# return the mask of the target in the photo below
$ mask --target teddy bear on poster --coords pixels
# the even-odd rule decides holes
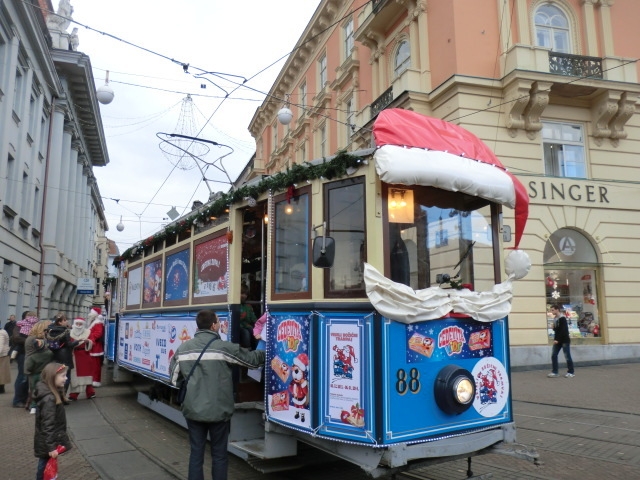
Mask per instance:
[[[309,364],[309,359],[306,353],[302,353],[294,358],[292,367],[291,368],[291,377],[292,379],[289,386],[290,399],[292,407],[303,409],[309,404],[309,391],[307,378],[307,372]],[[304,412],[296,411],[295,417],[296,419],[300,418],[303,423],[305,420]]]

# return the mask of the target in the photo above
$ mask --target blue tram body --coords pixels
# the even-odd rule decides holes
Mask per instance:
[[[208,224],[212,230],[159,246],[140,246],[126,265],[121,264],[121,299],[125,300],[115,324],[109,324],[107,355],[121,367],[167,386],[169,363],[178,346],[195,335],[197,310],[208,307],[218,314],[222,339],[240,342],[240,281],[250,280],[243,293],[257,291],[254,305],[267,314],[265,331],[266,362],[262,373],[234,372],[237,406],[231,428],[229,450],[244,458],[274,459],[297,455],[297,442],[303,442],[362,466],[374,478],[444,458],[469,457],[515,440],[510,383],[508,320],[512,296],[512,282],[527,274],[530,264],[524,252],[515,249],[504,263],[509,278],[501,282],[501,204],[515,207],[516,248],[526,221],[527,193],[477,138],[457,127],[410,112],[392,109],[381,112],[374,128],[378,149],[361,153],[355,165],[365,170],[361,176],[332,182],[319,175],[297,191],[292,184],[286,194],[231,208],[227,219]],[[143,397],[142,403],[180,421],[169,388],[166,394]],[[395,138],[394,123],[411,124],[421,134]],[[242,232],[242,244],[234,244],[234,229]],[[177,263],[181,274],[168,276]],[[434,150],[423,142],[433,138]],[[179,289],[166,287],[180,280]],[[374,166],[360,160],[374,158]]]

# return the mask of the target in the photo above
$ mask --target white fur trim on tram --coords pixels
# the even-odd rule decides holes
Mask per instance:
[[[445,152],[420,148],[410,148],[393,145],[384,145],[376,150],[374,157],[376,170],[382,181],[392,184],[431,186],[454,192],[462,192],[470,195],[476,196],[514,208],[516,204],[516,194],[512,178],[501,168],[490,164]],[[482,182],[477,181],[481,178]]]
[[[375,309],[383,316],[402,323],[408,324],[441,318],[451,312],[467,315],[476,320],[483,322],[490,322],[503,318],[511,312],[512,284],[513,277],[509,277],[505,282],[495,285],[491,291],[483,292],[477,292],[466,289],[459,290],[453,289],[446,289],[436,286],[420,290],[415,290],[406,285],[395,282],[385,277],[379,271],[366,262],[364,268],[364,277],[367,295]]]

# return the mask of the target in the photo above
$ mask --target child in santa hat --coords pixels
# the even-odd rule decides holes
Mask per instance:
[[[101,373],[104,356],[104,318],[101,314],[101,309],[98,307],[93,307],[88,315],[87,321],[88,327],[90,331],[89,340],[91,340],[93,346],[90,352],[93,362],[93,387],[101,387]]]

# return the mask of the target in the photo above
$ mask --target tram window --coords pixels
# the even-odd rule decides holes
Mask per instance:
[[[365,291],[363,273],[366,256],[365,188],[364,183],[364,176],[351,179],[329,183],[324,186],[324,217],[327,221],[328,235],[334,238],[335,244],[335,260],[332,268],[325,270],[325,297],[365,297]]]
[[[310,187],[304,187],[296,191],[297,195],[287,199],[285,195],[280,196],[275,199],[275,218],[273,275],[272,280],[272,292],[275,297],[284,298],[310,298],[309,280],[310,258]]]
[[[452,276],[459,274],[459,281],[477,291],[490,290],[494,286],[493,254],[490,221],[490,207],[486,205],[459,202],[455,205],[439,193],[434,196],[432,191],[425,195],[425,186],[413,192],[412,215],[400,217],[402,222],[394,221],[392,200],[387,201],[387,267],[388,277],[394,281],[407,285],[417,290],[440,284],[443,273]],[[460,265],[456,266],[467,252],[468,253]]]

